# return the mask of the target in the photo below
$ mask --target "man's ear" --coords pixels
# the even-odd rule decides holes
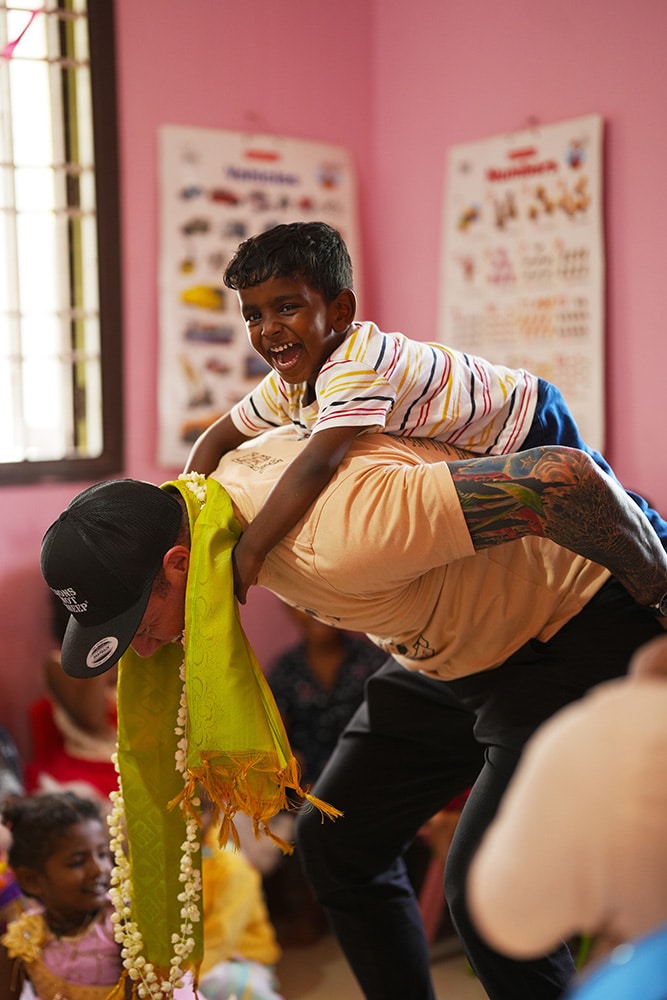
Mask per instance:
[[[356,312],[356,297],[352,289],[345,287],[336,297],[332,303],[333,318],[332,327],[338,332],[344,331],[353,322]]]
[[[186,546],[180,545],[176,545],[169,549],[163,558],[163,562],[162,566],[168,581],[172,582],[180,576],[187,575],[189,564],[190,551]]]

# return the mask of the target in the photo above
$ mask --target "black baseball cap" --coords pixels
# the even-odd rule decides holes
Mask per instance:
[[[162,565],[163,556],[175,543],[181,522],[182,508],[175,494],[153,484],[131,479],[121,479],[96,484],[77,495],[44,535],[41,551],[41,571],[48,585],[70,613],[61,651],[62,666],[68,675],[79,678],[95,677],[109,670],[128,648],[138,628],[148,603],[153,583]]]

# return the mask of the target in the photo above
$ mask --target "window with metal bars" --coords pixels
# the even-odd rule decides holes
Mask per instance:
[[[0,483],[102,478],[122,470],[122,415],[121,312],[113,0],[52,0],[39,9],[19,0],[0,0],[0,321]]]

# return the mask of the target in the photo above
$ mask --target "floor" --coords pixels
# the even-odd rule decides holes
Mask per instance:
[[[333,937],[328,933],[311,945],[286,947],[278,967],[281,991],[286,1000],[363,1000],[363,996]],[[437,996],[443,1000],[486,1000],[487,995],[469,970],[458,947],[451,940],[435,946],[432,973]]]

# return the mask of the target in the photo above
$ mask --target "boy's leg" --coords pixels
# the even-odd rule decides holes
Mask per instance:
[[[311,811],[299,815],[297,843],[302,863],[319,901],[325,906],[334,931],[368,1000],[433,1000],[428,947],[417,902],[402,855],[420,827],[455,796],[470,787],[482,767],[482,752],[472,735],[473,718],[449,693],[445,684],[407,671],[391,660],[367,681],[366,701],[346,729],[331,760],[315,785],[314,793],[343,810],[344,816],[332,824]]]
[[[541,378],[539,383],[537,408],[533,424],[521,446],[522,451],[544,444],[558,444],[579,449],[588,453],[605,472],[619,481],[612,469],[602,454],[588,446],[582,438],[576,421],[559,389]],[[667,547],[667,523],[658,512],[651,507],[646,499],[630,490],[625,491],[641,509],[650,522],[666,549]]]

